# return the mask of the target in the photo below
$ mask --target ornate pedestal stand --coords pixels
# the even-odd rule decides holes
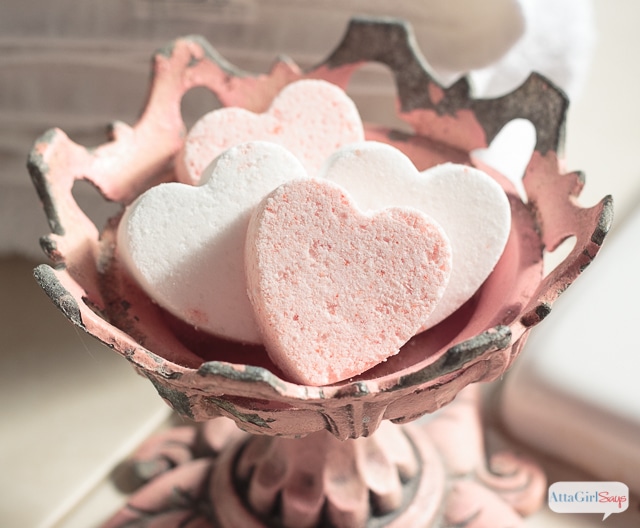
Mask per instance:
[[[611,199],[583,209],[575,202],[584,182],[578,173],[563,173],[558,153],[567,105],[564,95],[535,73],[514,93],[492,100],[472,100],[466,79],[444,89],[429,76],[408,27],[399,21],[353,20],[341,44],[323,64],[305,73],[288,60],[278,61],[268,75],[256,76],[232,68],[202,38],[181,38],[156,53],[148,104],[136,126],[114,123],[110,142],[90,150],[74,143],[60,130],[51,130],[35,143],[28,165],[53,230],[42,245],[54,266],[42,265],[34,272],[39,284],[71,321],[127,358],[177,412],[203,424],[198,427],[177,428],[150,440],[135,457],[137,471],[149,481],[106,526],[185,527],[490,527],[521,526],[521,517],[537,509],[544,494],[544,478],[536,466],[504,453],[485,458],[475,382],[495,380],[505,372],[522,348],[530,328],[547,316],[555,299],[595,257],[611,223]],[[72,197],[73,184],[82,178],[91,181],[108,200],[127,204],[150,186],[174,179],[173,162],[185,136],[180,107],[182,96],[194,86],[208,86],[223,104],[264,111],[281,87],[299,78],[323,78],[346,88],[353,71],[371,60],[387,65],[396,78],[399,114],[415,131],[409,135],[375,125],[367,126],[367,138],[388,142],[408,154],[420,171],[447,160],[481,166],[504,186],[512,207],[512,232],[502,259],[475,297],[439,326],[412,339],[398,355],[354,379],[324,387],[299,386],[284,380],[261,347],[244,347],[203,335],[170,317],[149,300],[119,267],[114,234],[119,216],[99,232]],[[530,120],[536,128],[536,146],[525,173],[526,203],[503,177],[471,157],[472,150],[487,147],[502,127],[516,117]],[[564,261],[544,277],[542,256],[573,235],[576,245]],[[424,425],[406,424],[446,406]]]
[[[138,476],[148,482],[106,526],[115,527],[139,525],[164,527],[170,518],[173,526],[265,527],[270,526],[301,527],[329,526],[339,528],[359,526],[376,527],[435,526],[496,527],[521,525],[521,517],[537,510],[546,491],[546,479],[535,463],[518,458],[510,453],[496,453],[488,460],[484,449],[478,403],[478,386],[472,386],[463,390],[454,401],[426,424],[399,426],[384,421],[372,436],[341,441],[326,431],[315,432],[299,440],[241,433],[230,419],[218,418],[197,427],[185,426],[169,430],[148,441],[130,460]]]

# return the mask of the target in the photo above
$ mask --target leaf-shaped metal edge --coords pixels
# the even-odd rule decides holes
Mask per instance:
[[[499,98],[489,99],[472,99],[468,78],[464,77],[448,88],[443,87],[430,73],[428,65],[418,47],[410,26],[402,20],[387,19],[383,24],[379,19],[357,18],[351,21],[346,36],[338,47],[321,66],[311,73],[344,86],[345,73],[354,71],[363,62],[376,62],[387,66],[395,79],[400,106],[400,116],[412,124],[416,132],[446,144],[450,144],[468,151],[488,146],[505,124],[516,118],[523,118],[531,121],[537,131],[536,151],[545,154],[549,151],[558,151],[562,143],[568,100],[561,90],[539,74],[534,73],[515,91]],[[455,127],[432,126],[434,119],[449,115],[456,123],[467,125]]]
[[[549,82],[534,73],[519,89],[503,97],[489,100],[471,99],[466,78],[445,89],[429,73],[408,25],[400,20],[353,19],[344,38],[326,62],[305,73],[289,60],[280,59],[267,75],[255,76],[232,67],[201,37],[180,38],[159,51],[154,58],[154,76],[145,110],[135,128],[116,122],[112,129],[112,141],[92,150],[74,144],[61,130],[50,131],[37,141],[27,164],[44,206],[53,234],[43,239],[42,247],[59,269],[43,265],[36,270],[37,281],[71,321],[127,357],[180,412],[198,417],[193,400],[216,402],[216,395],[234,395],[236,402],[223,413],[243,422],[252,431],[251,412],[232,412],[274,399],[291,407],[321,405],[319,412],[340,437],[344,434],[324,408],[335,405],[350,406],[354,398],[365,402],[377,395],[382,407],[368,417],[372,431],[382,417],[404,422],[415,417],[402,412],[402,404],[392,412],[385,412],[399,397],[422,393],[423,404],[416,414],[432,411],[449,401],[467,383],[500,376],[523,345],[526,331],[544,317],[558,294],[569,285],[596,255],[612,219],[610,197],[591,209],[580,208],[574,200],[582,186],[579,174],[560,174],[558,156],[568,103],[565,96]],[[531,120],[537,131],[536,149],[525,176],[531,214],[535,216],[543,245],[551,251],[567,236],[577,236],[576,248],[562,264],[540,283],[520,318],[509,325],[498,325],[445,351],[418,370],[402,373],[381,385],[375,380],[345,382],[327,387],[305,387],[282,380],[268,369],[222,362],[203,363],[167,332],[150,337],[146,348],[121,329],[108,325],[100,316],[99,273],[105,258],[105,249],[97,230],[74,201],[70,190],[77,179],[91,180],[109,200],[127,203],[168,174],[172,158],[181,146],[184,130],[180,113],[180,96],[196,85],[212,88],[224,106],[238,105],[257,112],[265,110],[273,97],[286,84],[302,77],[323,78],[346,88],[350,76],[362,63],[372,60],[389,66],[396,78],[401,117],[413,125],[417,133],[466,151],[486,146],[508,121],[521,117]],[[356,416],[351,416],[349,437],[363,433]],[[182,365],[176,363],[172,346],[179,349]],[[270,422],[259,415],[259,429]],[[201,409],[203,416],[216,410]]]

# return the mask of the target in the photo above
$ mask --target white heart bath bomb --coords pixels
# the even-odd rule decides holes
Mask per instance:
[[[245,260],[248,290],[269,356],[294,382],[312,385],[325,385],[357,375],[395,354],[420,328],[444,294],[451,267],[450,245],[442,229],[424,214],[410,209],[390,208],[370,214],[363,214],[340,186],[324,180],[313,179],[292,181],[277,188],[256,209],[248,228]]]
[[[277,95],[269,109],[265,113],[257,114],[242,108],[228,107],[212,111],[197,121],[188,134],[183,148],[176,163],[178,178],[182,182],[195,184],[199,181],[202,173],[212,160],[226,149],[239,143],[257,140],[271,141],[280,144],[297,156],[310,175],[314,176],[330,154],[347,144],[364,140],[364,128],[356,106],[341,88],[326,81],[309,79],[297,81],[288,85]]]
[[[283,147],[268,142],[250,142],[228,149],[207,168],[200,187],[170,182],[152,188],[139,197],[126,211],[119,225],[117,242],[120,260],[150,298],[177,317],[200,329],[224,338],[247,343],[261,343],[262,339],[247,296],[244,269],[244,250],[246,230],[253,209],[264,197],[281,184],[294,179],[307,177],[306,171],[297,159]]]
[[[423,212],[438,222],[450,239],[452,250],[452,272],[445,294],[431,316],[423,322],[422,331],[432,327],[450,315],[472,297],[494,268],[504,250],[511,229],[511,212],[508,198],[499,184],[484,172],[468,166],[449,163],[437,166],[420,173],[409,158],[392,146],[376,142],[365,142],[343,148],[329,158],[320,175],[344,187],[363,211],[374,211],[388,206],[411,207]]]

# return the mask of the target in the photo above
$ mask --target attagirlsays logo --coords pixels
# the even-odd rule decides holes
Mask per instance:
[[[548,496],[548,503],[551,510],[558,513],[603,513],[603,520],[614,513],[620,513],[626,510],[629,504],[629,491],[628,486],[620,482],[556,482],[550,486]]]

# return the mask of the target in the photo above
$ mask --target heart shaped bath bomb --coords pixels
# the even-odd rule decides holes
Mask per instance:
[[[452,272],[445,294],[429,319],[424,321],[421,330],[429,329],[450,315],[472,297],[494,268],[504,250],[511,229],[511,212],[508,198],[499,184],[484,172],[468,166],[449,163],[437,166],[420,173],[409,158],[392,146],[376,142],[364,142],[345,147],[330,157],[320,175],[337,183],[347,190],[362,211],[374,211],[388,206],[411,207],[421,211],[436,220],[448,235],[452,249]]]
[[[277,188],[257,208],[249,224],[245,258],[248,291],[269,356],[293,381],[311,385],[325,385],[357,375],[393,355],[416,333],[433,310],[444,293],[451,267],[450,244],[442,229],[425,215],[415,210],[391,208],[370,215],[361,213],[341,187],[323,180],[312,179],[292,181]]]
[[[250,142],[233,147],[221,155],[206,171],[200,187],[170,182],[152,188],[139,197],[126,211],[119,225],[117,243],[120,260],[142,288],[154,301],[177,317],[200,329],[228,339],[249,343],[261,343],[262,339],[247,296],[244,269],[244,249],[246,230],[253,209],[270,192],[283,183],[298,178],[307,178],[306,172],[298,160],[283,147],[268,142]]]
[[[364,129],[356,106],[343,90],[327,81],[317,80],[300,80],[285,87],[274,100],[270,108],[264,114],[256,114],[242,108],[231,107],[215,110],[202,117],[190,130],[176,164],[178,179],[183,182],[195,184],[199,181],[203,171],[212,160],[228,148],[239,143],[256,140],[270,141],[282,145],[298,157],[310,175],[315,175],[328,156],[344,145],[364,140]]]

